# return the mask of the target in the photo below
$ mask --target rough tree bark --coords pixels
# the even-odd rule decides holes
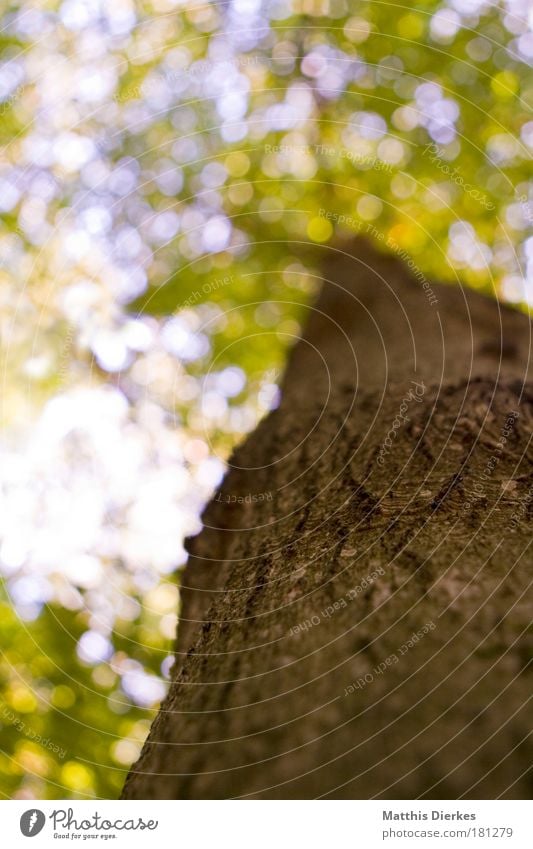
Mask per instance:
[[[282,402],[233,455],[220,495],[205,510],[203,532],[190,542],[190,561],[185,571],[175,670],[171,688],[123,791],[123,798],[528,798],[532,791],[530,721],[532,634],[528,593],[531,577],[531,521],[533,508],[532,391],[529,375],[531,324],[526,316],[459,286],[430,285],[394,259],[361,244],[325,251],[323,289],[303,338],[292,352],[283,387]],[[271,499],[226,504],[225,496],[271,493]]]

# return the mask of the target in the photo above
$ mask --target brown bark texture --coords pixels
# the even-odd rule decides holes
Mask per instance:
[[[531,325],[528,317],[461,286],[429,283],[417,270],[360,242],[324,250],[324,284],[303,336],[292,352],[283,385],[281,404],[233,454],[220,494],[205,508],[202,533],[189,542],[190,558],[184,574],[176,660],[171,688],[122,793],[125,799],[298,798],[529,798],[533,789],[531,727],[533,633],[531,608],[533,485],[533,388],[530,381]]]

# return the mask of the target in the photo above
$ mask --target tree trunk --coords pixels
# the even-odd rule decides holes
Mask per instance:
[[[532,634],[528,591],[531,578],[531,519],[533,508],[532,387],[528,380],[531,326],[528,317],[459,286],[430,285],[411,262],[411,269],[359,242],[348,249],[327,249],[324,285],[305,334],[292,353],[282,389],[282,402],[233,455],[221,492],[205,509],[203,532],[190,542],[190,559],[184,574],[177,654],[172,685],[122,793],[124,798],[200,799],[221,798],[529,798],[532,791],[530,721]]]

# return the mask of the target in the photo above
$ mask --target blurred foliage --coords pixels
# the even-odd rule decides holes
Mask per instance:
[[[3,665],[0,689],[1,793],[19,798],[116,797],[166,686],[179,595],[171,574],[184,562],[183,538],[199,529],[198,513],[221,478],[228,452],[275,402],[284,360],[319,280],[317,247],[357,232],[414,257],[423,273],[471,285],[528,309],[533,302],[531,151],[533,144],[532,16],[526,0],[429,0],[409,5],[371,0],[233,0],[223,3],[52,0],[37,6],[7,7],[0,37],[0,135],[4,153],[0,169],[0,318],[3,388],[0,490],[0,569],[6,580],[0,623]]]
[[[112,664],[85,664],[74,661],[76,643],[87,628],[86,617],[56,605],[45,606],[37,621],[22,627],[10,604],[4,599],[1,606],[1,635],[4,661],[1,679],[2,702],[0,706],[0,758],[2,765],[2,793],[12,798],[23,785],[35,798],[84,797],[101,796],[113,799],[120,793],[127,767],[137,757],[150,725],[145,713],[135,709],[118,687],[120,676],[126,673],[132,653],[157,675],[161,674],[160,665],[166,646],[155,637],[139,649],[139,636],[146,640],[147,622],[134,622],[126,629],[119,622],[120,632],[112,636],[116,649]]]

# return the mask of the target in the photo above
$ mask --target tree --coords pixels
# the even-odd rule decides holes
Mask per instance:
[[[428,282],[416,269],[359,241],[350,247],[327,248],[323,289],[301,341],[294,348],[284,380],[281,404],[234,453],[225,482],[204,512],[202,533],[189,542],[190,559],[183,578],[181,622],[172,684],[142,752],[125,785],[123,798],[495,798],[527,798],[530,794],[531,616],[526,597],[531,577],[530,526],[533,498],[531,435],[533,393],[528,377],[531,322],[527,317],[472,291]]]

